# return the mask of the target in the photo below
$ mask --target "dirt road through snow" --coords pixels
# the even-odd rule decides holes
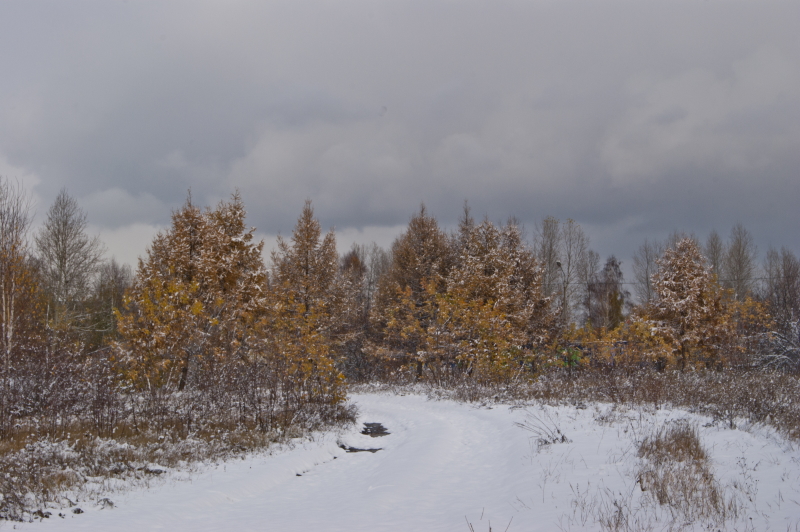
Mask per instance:
[[[534,411],[535,421],[551,428],[560,427],[571,441],[537,448],[532,433],[515,425],[531,414],[502,405],[490,409],[444,401],[428,401],[424,397],[366,394],[352,397],[360,408],[359,425],[343,435],[327,435],[284,452],[232,461],[192,475],[191,481],[166,480],[152,490],[113,494],[114,509],[102,509],[87,503],[81,516],[62,509],[63,519],[54,514],[42,523],[16,526],[25,530],[216,531],[421,531],[469,531],[468,520],[476,531],[509,531],[598,529],[587,513],[601,503],[599,492],[635,500],[637,487],[631,476],[636,459],[633,443],[643,428],[612,412],[608,405],[583,409],[565,407]],[[766,480],[757,490],[759,499],[781,501],[785,505],[752,512],[757,523],[783,530],[800,511],[800,487],[800,454],[779,442],[760,439],[748,433],[712,427],[703,431],[721,462],[718,470],[745,461],[742,471],[757,483],[759,474]],[[378,438],[360,434],[364,422],[381,423],[390,434]],[[657,424],[686,413],[652,412],[650,423]],[[382,449],[376,452],[347,452],[339,446]],[[748,463],[760,460],[760,466],[748,469]]]

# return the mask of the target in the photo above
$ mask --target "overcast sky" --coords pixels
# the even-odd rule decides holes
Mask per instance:
[[[277,1],[3,1],[0,5],[0,175],[22,181],[35,198],[38,223],[62,186],[87,210],[89,221],[118,259],[132,264],[190,191],[198,204],[213,204],[239,188],[249,213],[249,221],[270,244],[276,233],[289,234],[307,197],[325,227],[336,226],[341,251],[353,241],[389,244],[422,201],[444,226],[455,224],[466,199],[477,216],[502,221],[514,214],[530,229],[546,215],[578,220],[603,258],[614,253],[626,262],[645,237],[662,238],[677,228],[704,237],[714,228],[725,236],[737,220],[753,233],[762,252],[770,245],[800,251],[800,2],[700,0],[638,1],[297,0]]]

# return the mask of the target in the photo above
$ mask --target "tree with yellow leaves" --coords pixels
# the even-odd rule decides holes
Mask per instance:
[[[435,323],[438,310],[437,295],[446,292],[447,278],[454,262],[451,242],[434,217],[430,216],[424,206],[411,218],[407,230],[392,244],[390,264],[379,280],[371,318],[376,332],[371,351],[390,365],[395,361],[415,361],[417,377],[422,377],[423,369],[429,358],[427,330]]]
[[[182,390],[204,368],[213,363],[244,355],[256,332],[255,324],[264,315],[267,275],[261,256],[263,243],[253,243],[253,229],[247,229],[244,223],[245,211],[238,192],[229,202],[222,202],[213,210],[202,210],[193,204],[190,197],[181,209],[173,213],[171,229],[156,236],[144,260],[140,259],[133,283],[124,300],[124,310],[118,313],[118,325],[122,340],[116,344],[118,359],[125,376],[137,385],[149,387],[175,385]]]
[[[278,248],[272,254],[271,292],[267,326],[271,356],[278,357],[286,375],[282,391],[290,401],[299,406],[306,402],[337,404],[344,399],[345,390],[342,376],[334,365],[334,353],[345,325],[342,318],[346,315],[343,291],[337,274],[339,268],[335,236],[332,230],[323,237],[319,221],[314,216],[311,202],[307,201],[289,242],[279,237]]]
[[[673,363],[682,369],[691,364],[715,365],[722,362],[733,335],[733,329],[729,315],[724,305],[722,293],[705,264],[705,260],[696,241],[691,238],[684,238],[666,250],[658,262],[659,270],[652,278],[655,297],[643,310],[643,315],[639,318],[646,321],[657,335],[669,346],[670,355],[660,361],[661,365]]]
[[[466,212],[460,228],[460,251],[457,262],[448,279],[446,293],[439,296],[439,314],[430,336],[435,339],[436,348],[451,365],[455,362],[469,375],[480,381],[506,382],[512,379],[532,363],[535,351],[548,343],[553,332],[554,318],[549,307],[550,300],[542,295],[541,270],[533,253],[522,241],[520,229],[513,222],[499,228],[487,220],[476,226]]]

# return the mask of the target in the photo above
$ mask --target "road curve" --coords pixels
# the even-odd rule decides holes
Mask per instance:
[[[352,396],[359,409],[359,424],[345,434],[324,434],[315,441],[298,444],[294,449],[232,461],[193,475],[190,481],[167,480],[150,490],[113,494],[115,509],[86,508],[85,514],[54,517],[22,528],[27,529],[89,530],[250,531],[469,531],[468,520],[476,530],[506,530],[529,530],[535,527],[535,515],[520,502],[534,498],[535,480],[523,471],[531,466],[530,434],[513,424],[523,419],[525,413],[505,407],[482,408],[445,401],[431,401],[419,396],[367,394]],[[375,438],[360,434],[363,422],[380,422],[391,434]],[[347,452],[339,446],[382,449],[376,452]]]

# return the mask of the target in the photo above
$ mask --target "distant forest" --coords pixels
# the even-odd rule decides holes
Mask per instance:
[[[28,235],[31,213],[24,191],[5,179],[0,184],[2,306],[3,396],[0,431],[11,430],[17,410],[8,406],[17,371],[43,357],[103,357],[116,380],[138,389],[202,387],[229,365],[266,365],[280,401],[319,401],[337,403],[344,397],[343,382],[393,378],[503,382],[532,378],[548,367],[600,364],[651,365],[656,368],[772,366],[797,369],[797,321],[800,316],[800,260],[790,249],[769,249],[760,265],[755,242],[745,227],[736,224],[726,240],[714,231],[703,244],[693,237],[675,232],[666,242],[646,240],[633,255],[633,279],[627,282],[614,255],[603,262],[576,221],[544,218],[528,243],[514,219],[501,227],[487,220],[475,221],[467,206],[455,232],[445,232],[424,206],[411,216],[407,229],[387,250],[374,244],[354,246],[340,257],[333,230],[324,235],[308,201],[289,240],[279,239],[268,266],[262,259],[262,246],[245,223],[245,207],[239,194],[213,208],[196,206],[190,197],[172,216],[171,227],[157,235],[135,271],[103,258],[103,244],[86,233],[86,215],[64,189],[57,197],[37,234]]]

